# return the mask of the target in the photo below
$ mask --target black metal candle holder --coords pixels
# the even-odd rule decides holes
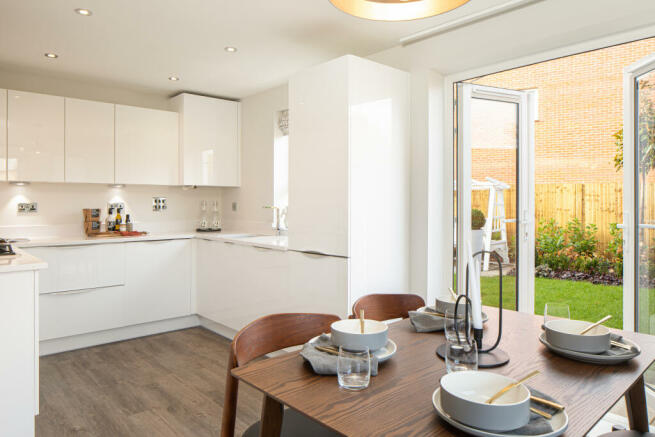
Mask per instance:
[[[506,352],[498,348],[502,335],[503,292],[502,271],[502,261],[499,255],[495,252],[482,250],[474,254],[473,258],[483,255],[488,254],[497,261],[499,272],[499,301],[498,334],[495,343],[489,347],[483,350],[483,329],[479,329],[473,328],[473,338],[477,345],[478,353],[478,368],[493,368],[503,366],[509,362],[509,357]],[[465,298],[465,332],[469,341],[468,334],[469,312],[471,305],[469,294],[469,267],[467,264],[466,275],[466,294],[458,297],[455,306],[455,315],[458,315],[458,306],[461,299]],[[446,344],[444,343],[438,347],[436,352],[439,357],[445,360]]]

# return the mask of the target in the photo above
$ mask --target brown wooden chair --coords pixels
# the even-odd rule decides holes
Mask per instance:
[[[236,334],[231,344],[228,365],[221,433],[221,437],[234,437],[235,427],[238,391],[238,380],[231,375],[232,369],[246,364],[257,357],[282,349],[303,344],[312,338],[326,332],[330,332],[330,327],[333,322],[340,320],[337,315],[319,314],[291,313],[287,314],[274,314],[260,318],[250,323]],[[335,433],[292,409],[285,409],[281,436],[308,435],[315,437],[324,437],[337,435]],[[243,435],[249,437],[259,436],[260,421],[249,428]]]
[[[425,301],[420,296],[412,294],[369,294],[358,299],[353,305],[353,313],[350,318],[357,318],[362,308],[365,312],[365,318],[367,319],[380,321],[398,318],[409,318],[408,311],[413,311],[425,305]]]

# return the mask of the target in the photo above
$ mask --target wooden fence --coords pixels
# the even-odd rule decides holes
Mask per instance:
[[[605,249],[611,238],[610,233],[610,223],[623,223],[623,196],[622,183],[564,184],[552,183],[554,184],[539,184],[535,186],[535,211],[537,228],[542,221],[555,219],[560,226],[565,226],[572,218],[578,218],[584,224],[595,224],[598,229],[597,235],[601,249]],[[516,219],[516,189],[505,190],[506,218]],[[650,218],[655,218],[655,184],[650,183],[647,187],[647,197],[645,203],[648,207],[645,213],[647,223]],[[488,191],[473,191],[472,206],[481,210],[487,215]],[[514,223],[508,223],[508,235],[515,235],[516,228]]]

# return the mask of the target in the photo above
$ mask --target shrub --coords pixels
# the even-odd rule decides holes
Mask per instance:
[[[583,257],[592,257],[597,250],[598,242],[596,235],[597,231],[597,228],[595,224],[589,224],[584,226],[580,220],[575,218],[567,224],[567,234],[570,245],[575,253],[577,255]]]
[[[623,232],[621,228],[620,230],[615,222],[610,225],[610,234],[611,238],[605,253],[607,259],[612,265],[615,275],[619,276],[623,276]]]
[[[484,214],[481,210],[477,209],[472,209],[471,213],[472,217],[471,222],[473,231],[474,230],[478,230],[483,228],[486,221]]]
[[[557,224],[556,220],[552,219],[546,222],[542,222],[539,227],[536,239],[536,265],[546,264],[551,270],[562,270],[568,268],[570,263],[569,257],[565,252],[567,246],[565,230]]]

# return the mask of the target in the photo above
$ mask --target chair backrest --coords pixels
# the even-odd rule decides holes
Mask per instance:
[[[417,295],[411,294],[369,294],[358,299],[353,305],[353,313],[351,317],[355,318],[359,317],[360,309],[364,310],[366,319],[381,321],[398,318],[409,318],[408,311],[415,310],[425,305],[424,299]]]
[[[250,323],[236,334],[231,344],[228,364],[221,432],[221,437],[234,437],[238,389],[238,380],[231,375],[231,370],[236,367],[241,366],[258,357],[281,349],[306,343],[310,339],[323,333],[330,332],[330,327],[333,322],[340,320],[337,315],[302,313],[289,313],[285,314],[274,314],[260,318]]]

